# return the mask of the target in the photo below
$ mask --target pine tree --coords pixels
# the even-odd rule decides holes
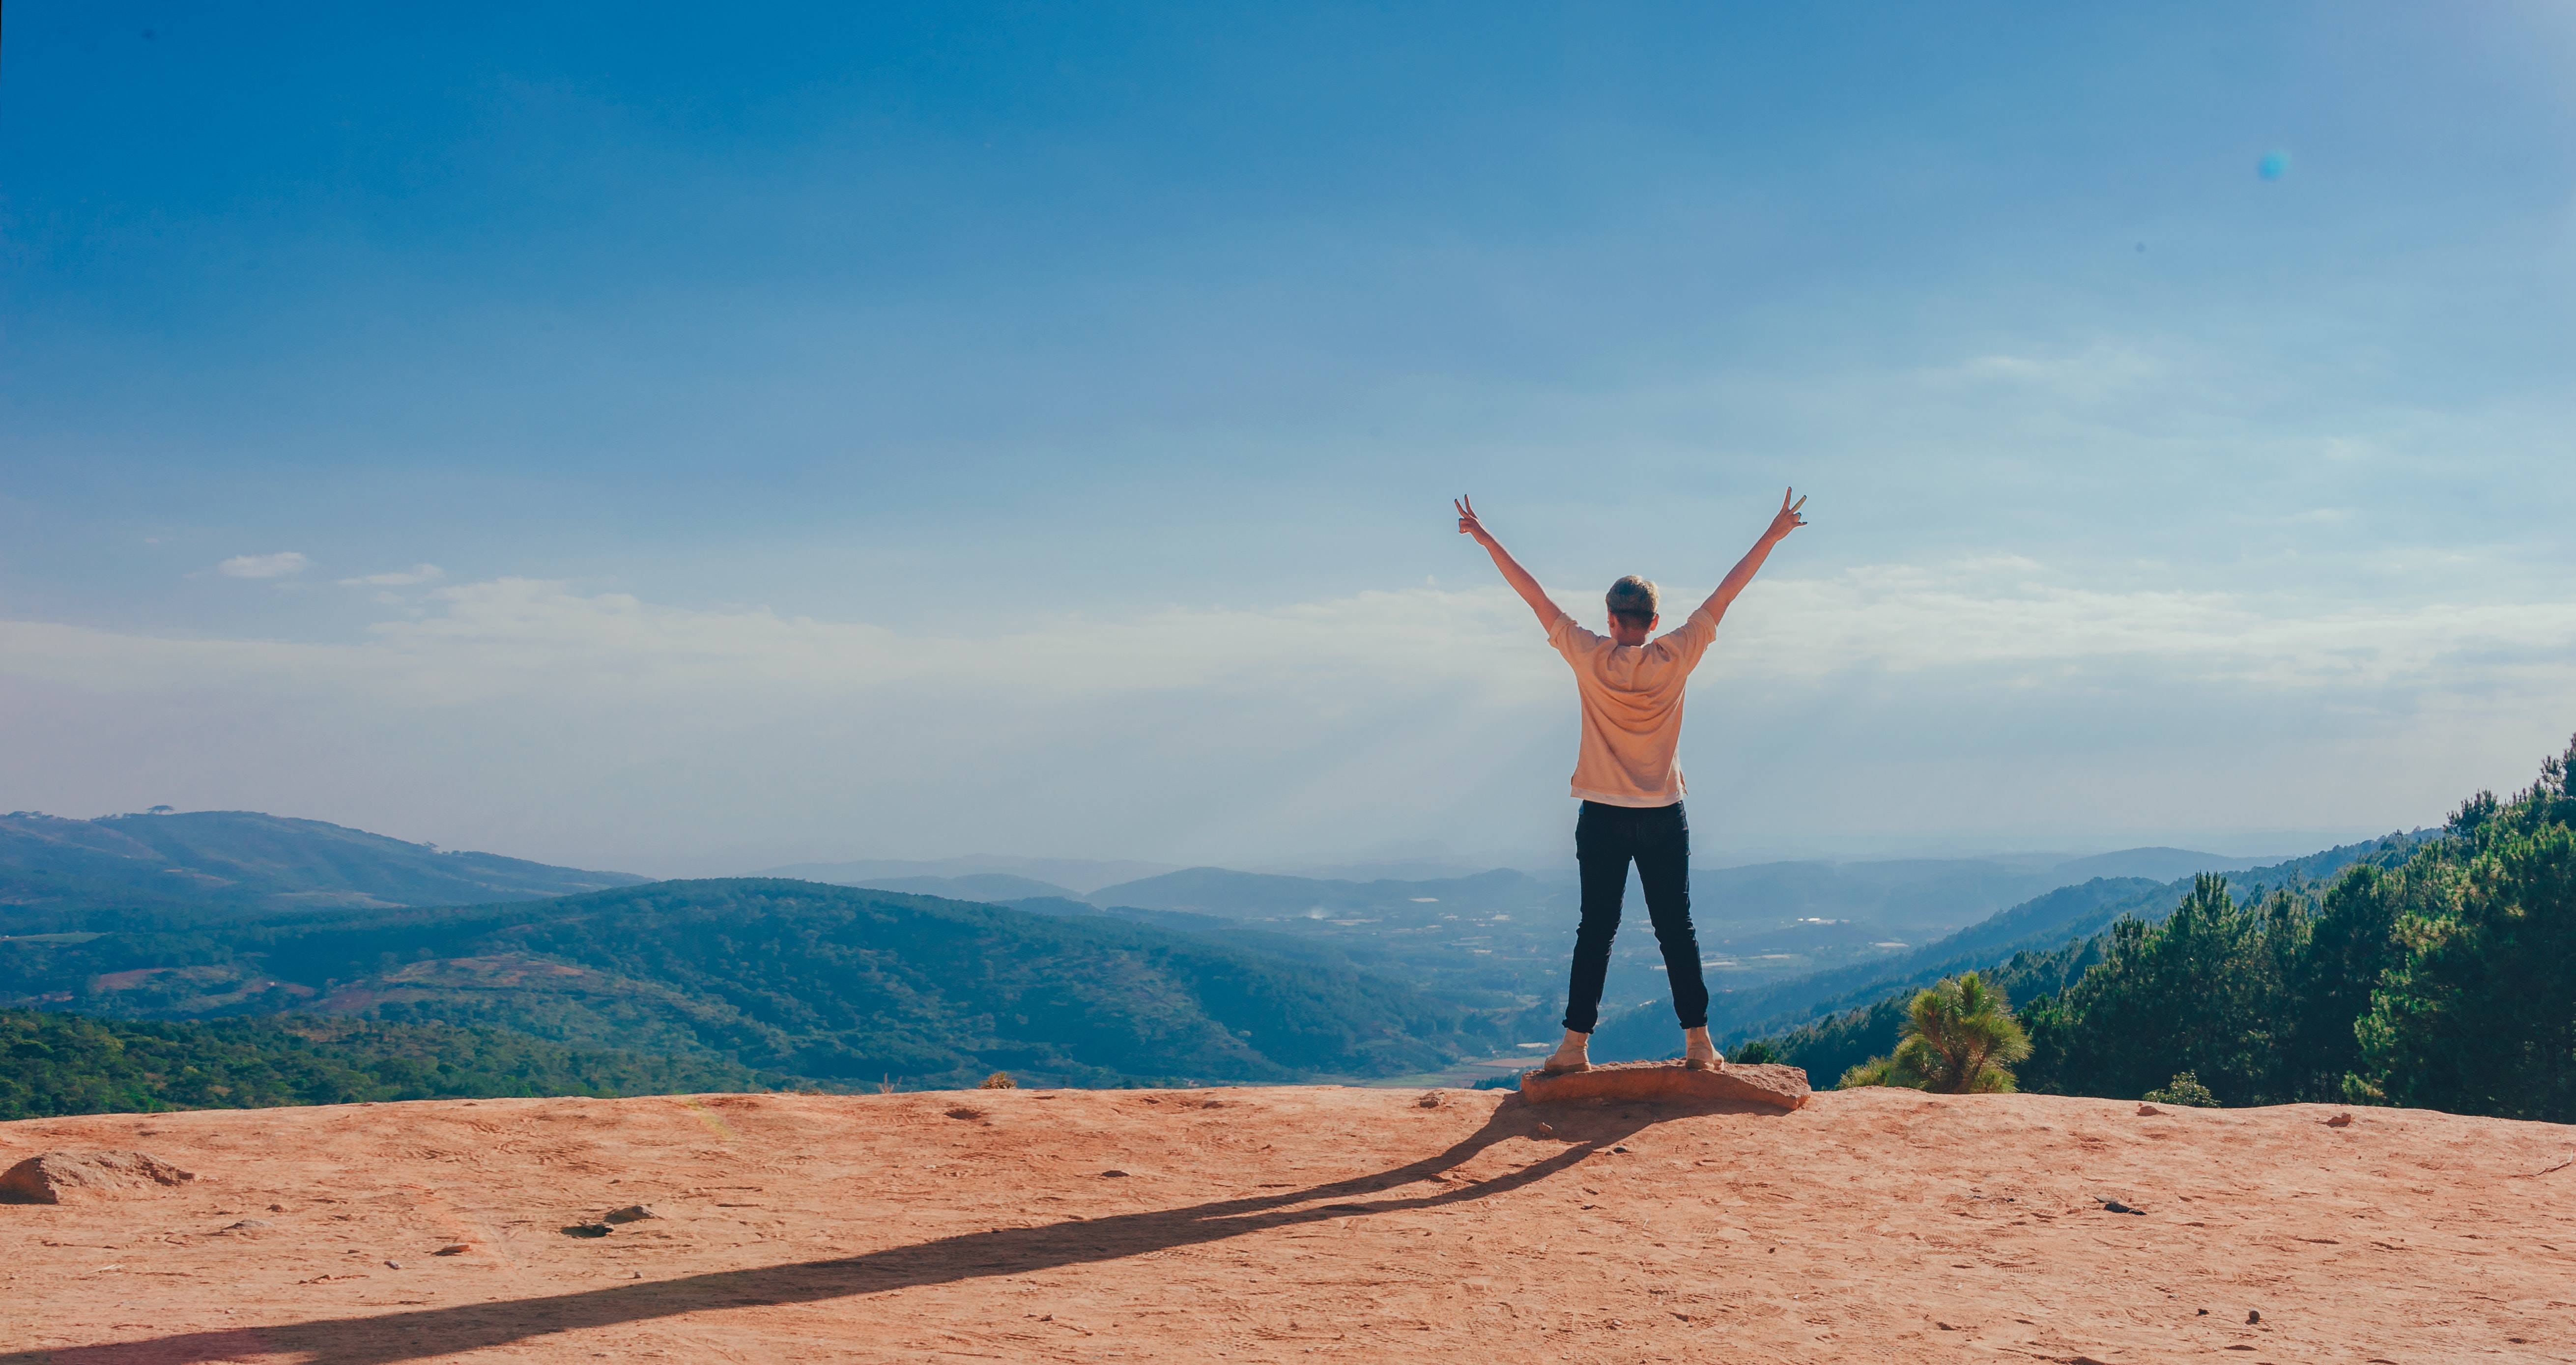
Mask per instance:
[[[2539,781],[2506,804],[2482,793],[2453,816],[2443,841],[2378,886],[2393,911],[2396,959],[2375,983],[2368,1010],[2355,1024],[2361,1064],[2351,1086],[2354,1097],[2507,1117],[2565,1122],[2576,1118],[2576,741],[2564,756],[2545,761]]]
[[[2029,1056],[2030,1044],[2000,991],[1988,985],[1978,973],[1972,972],[1942,982],[1915,995],[1894,1060],[1898,1072],[1921,1079],[1921,1088],[1941,1093],[2006,1093],[2016,1088],[2010,1066]]]

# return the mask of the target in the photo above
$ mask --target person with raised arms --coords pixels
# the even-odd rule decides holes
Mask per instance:
[[[1689,831],[1683,800],[1687,790],[1676,756],[1687,679],[1708,648],[1724,614],[1782,540],[1806,522],[1791,489],[1761,537],[1678,629],[1657,638],[1659,592],[1655,583],[1634,574],[1620,579],[1606,593],[1608,637],[1581,628],[1483,525],[1469,498],[1455,500],[1459,532],[1473,537],[1540,620],[1549,642],[1574,669],[1581,717],[1581,739],[1570,794],[1581,802],[1576,828],[1581,915],[1573,952],[1563,1039],[1542,1066],[1547,1075],[1589,1070],[1588,1040],[1595,1027],[1613,938],[1619,925],[1629,867],[1633,860],[1668,973],[1674,1009],[1684,1033],[1684,1065],[1698,1071],[1724,1066],[1707,1030],[1708,995],[1690,912]]]

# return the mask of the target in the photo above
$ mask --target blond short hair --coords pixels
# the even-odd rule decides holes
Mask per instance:
[[[1627,625],[1643,628],[1658,614],[1659,590],[1656,583],[1634,574],[1622,578],[1612,585],[1604,597],[1609,613]]]

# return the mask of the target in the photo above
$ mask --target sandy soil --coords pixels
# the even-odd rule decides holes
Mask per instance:
[[[44,1149],[140,1149],[201,1174],[180,1191],[83,1206],[0,1206],[0,1363],[665,1359],[676,1360],[1916,1360],[1988,1357],[2098,1362],[2576,1360],[2576,1128],[2366,1109],[2340,1129],[2316,1106],[2139,1116],[2132,1104],[2032,1096],[1940,1097],[1885,1090],[1827,1094],[1790,1114],[1587,1107],[1553,1112],[1476,1093],[1283,1088],[1182,1092],[1038,1092],[457,1102],[46,1120],[0,1125],[0,1166]],[[589,1239],[559,1230],[640,1201],[662,1216]]]

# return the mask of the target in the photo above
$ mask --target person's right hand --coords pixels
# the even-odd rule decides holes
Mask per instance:
[[[1483,528],[1470,499],[1462,498],[1452,500],[1458,514],[1458,529],[1460,533],[1472,536],[1479,544],[1489,547],[1494,543],[1491,535]]]
[[[1791,502],[1792,489],[1784,490],[1783,504],[1765,532],[1765,539],[1774,542],[1784,539],[1791,531],[1808,524],[1799,512],[1807,498],[1802,496]]]

